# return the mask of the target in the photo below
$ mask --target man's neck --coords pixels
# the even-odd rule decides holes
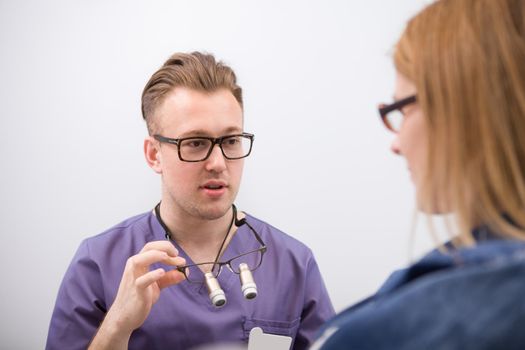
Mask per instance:
[[[226,235],[232,219],[233,211],[231,207],[222,217],[215,219],[206,219],[171,207],[167,201],[163,201],[160,206],[160,213],[162,220],[170,231],[171,239],[177,243],[194,261],[210,261],[215,258]],[[224,245],[223,252],[234,233],[236,226],[232,225],[228,238]]]

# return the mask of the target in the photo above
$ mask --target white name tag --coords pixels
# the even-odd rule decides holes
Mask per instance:
[[[270,334],[265,334],[262,329],[258,327],[254,327],[250,332],[249,340],[248,345],[248,350],[289,350],[291,346],[292,341],[292,337]]]

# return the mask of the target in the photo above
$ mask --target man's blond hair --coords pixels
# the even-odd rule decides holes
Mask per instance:
[[[221,62],[216,61],[213,55],[199,52],[193,52],[191,53],[175,53],[151,77],[145,87],[142,94],[142,115],[147,124],[148,132],[152,135],[158,131],[158,126],[154,117],[155,111],[164,100],[167,94],[178,87],[183,87],[203,92],[214,92],[220,89],[225,89],[230,91],[242,108],[243,104],[241,87],[237,85],[237,80],[234,71],[228,66]]]

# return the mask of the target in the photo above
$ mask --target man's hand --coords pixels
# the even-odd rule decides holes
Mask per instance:
[[[161,289],[178,283],[184,280],[184,275],[176,270],[165,271],[161,267],[150,272],[150,265],[156,263],[162,263],[173,266],[180,266],[185,264],[185,259],[178,256],[178,252],[170,241],[155,241],[146,244],[138,254],[130,257],[127,261],[115,300],[108,312],[89,348],[90,349],[127,349],[129,339],[132,332],[143,324],[150,312],[153,305],[159,298]]]

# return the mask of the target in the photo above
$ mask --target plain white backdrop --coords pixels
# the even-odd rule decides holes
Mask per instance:
[[[424,228],[416,228],[415,249],[409,251],[414,195],[404,160],[389,151],[392,136],[383,128],[376,110],[377,103],[391,101],[395,74],[391,59],[391,51],[407,20],[426,4],[426,0],[310,1],[176,0],[124,1],[78,0],[0,0],[0,100],[1,104],[0,145],[2,168],[0,175],[0,270],[2,274],[0,306],[0,349],[43,349],[48,325],[60,281],[81,240],[102,231],[128,217],[152,209],[160,197],[160,179],[146,165],[141,148],[146,129],[140,113],[140,93],[152,73],[175,51],[206,50],[233,67],[244,90],[246,131],[256,134],[253,154],[246,161],[242,187],[237,202],[238,207],[270,223],[307,244],[314,252],[337,311],[374,292],[393,269],[402,267],[431,246]]]

